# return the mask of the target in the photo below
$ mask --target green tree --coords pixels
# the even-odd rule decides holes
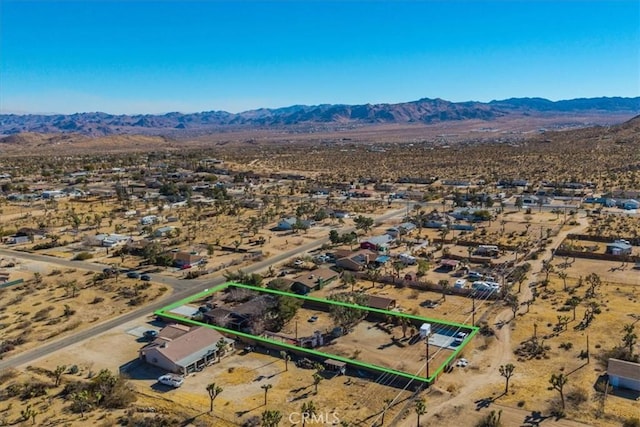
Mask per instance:
[[[209,412],[213,412],[213,407],[214,401],[220,394],[223,390],[219,385],[218,387],[215,383],[211,383],[206,386],[206,387],[210,400],[210,408]]]
[[[373,218],[364,216],[363,215],[359,215],[355,218],[354,219],[354,223],[357,230],[362,230],[365,234],[370,231],[374,223],[374,222]]]
[[[500,375],[504,377],[505,379],[505,392],[503,393],[507,394],[508,393],[509,385],[509,381],[510,379],[513,375],[515,367],[513,364],[510,363],[505,365],[501,365],[499,368]]]
[[[87,390],[82,391],[73,393],[71,397],[78,410],[81,412],[81,418],[84,418],[84,411],[88,408],[89,402],[89,394]]]

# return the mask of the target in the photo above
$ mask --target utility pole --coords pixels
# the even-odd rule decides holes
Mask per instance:
[[[430,376],[429,361],[430,356],[429,351],[429,338],[430,334],[427,334],[425,338],[426,348],[426,379],[429,379]]]
[[[475,326],[475,294],[473,294],[471,295],[472,301],[472,326]]]

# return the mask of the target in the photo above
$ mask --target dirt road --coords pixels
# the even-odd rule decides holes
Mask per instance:
[[[479,374],[466,375],[462,386],[453,397],[449,395],[443,399],[436,399],[435,405],[429,403],[429,398],[427,394],[427,403],[428,413],[423,416],[421,421],[430,426],[452,426],[450,416],[454,416],[458,425],[473,425],[473,420],[469,424],[457,421],[465,414],[459,414],[459,408],[476,406],[469,400],[475,391],[494,383],[498,388],[504,382],[503,378],[498,373],[499,367],[512,361],[513,355],[509,322],[513,316],[511,309],[504,309],[498,313],[490,324],[505,326],[495,328],[496,336],[496,343],[490,346],[483,354],[483,359],[490,361],[488,365],[484,365]],[[588,219],[584,216],[576,218],[579,224],[569,229],[560,231],[547,246],[546,252],[530,262],[531,266],[530,281],[535,282],[541,280],[543,262],[551,258],[553,250],[558,247],[570,233],[580,233],[588,227]],[[504,425],[521,425],[533,414],[525,410],[498,405],[488,397],[485,402],[488,409],[480,409],[487,413],[492,408],[503,411]],[[567,420],[555,421],[549,418],[544,418],[545,425],[561,427],[587,427],[587,425]],[[412,407],[409,407],[411,416],[394,424],[399,427],[412,427],[416,425],[417,420]],[[532,289],[525,285],[518,297],[521,304],[532,299]],[[478,417],[474,414],[470,419]]]

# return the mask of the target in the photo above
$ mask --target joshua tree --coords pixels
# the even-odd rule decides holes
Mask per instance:
[[[223,338],[220,338],[217,342],[218,359],[220,362],[220,360],[226,353],[228,345],[227,341]]]
[[[425,414],[426,412],[426,407],[424,399],[417,399],[415,403],[415,407],[414,409],[416,413],[417,417],[417,427],[420,427],[420,416]]]
[[[268,391],[273,387],[272,384],[265,384],[260,387],[264,390],[264,403],[265,407],[267,405],[267,401]]]
[[[506,365],[501,365],[499,368],[500,375],[504,377],[505,379],[505,392],[503,393],[507,394],[508,393],[509,385],[509,381],[513,374],[515,367],[513,364],[510,363]]]
[[[323,377],[317,372],[313,374],[313,383],[315,387],[315,394],[319,393],[318,392],[318,387],[319,383],[323,380]]]
[[[443,279],[439,281],[438,284],[441,288],[442,296],[443,301],[446,301],[446,294],[449,287],[449,283],[448,280],[444,279]]]
[[[218,386],[214,383],[211,383],[207,385],[206,389],[208,393],[210,400],[210,408],[209,412],[213,412],[213,407],[214,401],[220,394],[223,390],[222,388]]]
[[[380,426],[384,425],[384,420],[386,413],[387,410],[390,409],[393,402],[393,400],[391,399],[384,399],[384,406],[382,412],[382,416]]]
[[[302,404],[301,410],[302,422],[302,427],[304,427],[306,423],[307,419],[311,419],[317,412],[317,408],[313,401],[309,401]]]
[[[573,312],[573,319],[575,322],[576,318],[576,309],[577,307],[580,303],[580,298],[573,296],[567,302],[568,305],[572,308]]]
[[[280,355],[284,361],[285,363],[285,371],[288,371],[288,363],[291,359],[291,357],[287,352],[283,350],[284,351],[280,351]]]
[[[549,381],[554,389],[558,391],[560,395],[562,408],[564,411],[565,407],[565,402],[563,389],[567,382],[568,381],[568,377],[562,373],[557,375],[553,373]]]
[[[64,365],[58,365],[53,372],[54,378],[54,385],[55,387],[59,386],[61,379],[62,376],[66,370],[66,366]]]
[[[35,425],[36,416],[40,413],[39,412],[31,407],[31,405],[26,405],[28,406],[24,409],[20,411],[21,416],[24,421],[28,421],[30,418],[32,421],[33,425]]]
[[[80,392],[76,392],[71,395],[72,400],[74,401],[81,413],[81,418],[84,418],[84,412],[86,408],[87,404],[88,406],[89,396],[88,391],[85,390]]]
[[[265,410],[261,416],[261,423],[262,427],[277,427],[282,419],[282,415],[279,411],[275,410]]]
[[[637,336],[634,332],[634,325],[635,324],[632,323],[624,325],[623,330],[625,334],[622,340],[625,347],[628,347],[629,354],[629,358],[633,359],[633,350],[634,346],[637,342]]]
[[[566,293],[567,289],[567,285],[566,280],[568,276],[566,272],[562,271],[561,271],[557,273],[559,278],[561,278],[563,281],[563,289]]]

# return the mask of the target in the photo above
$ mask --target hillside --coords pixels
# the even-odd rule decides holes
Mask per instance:
[[[494,121],[501,118],[508,119],[563,117],[572,126],[581,126],[618,123],[640,113],[640,97],[632,98],[598,98],[551,101],[540,98],[515,98],[485,103],[471,101],[457,103],[439,99],[422,99],[407,103],[350,105],[328,104],[314,106],[298,105],[283,108],[271,109],[264,108],[235,114],[222,111],[212,111],[187,114],[174,112],[161,115],[114,115],[98,112],[67,115],[20,115],[10,114],[0,115],[0,135],[9,135],[27,132],[35,132],[47,134],[64,133],[73,133],[91,136],[127,134],[165,135],[181,138],[231,131],[254,129],[284,129],[299,133],[321,130],[337,130],[376,124],[421,124],[426,125],[469,120]],[[595,117],[592,123],[570,121],[574,115]]]

